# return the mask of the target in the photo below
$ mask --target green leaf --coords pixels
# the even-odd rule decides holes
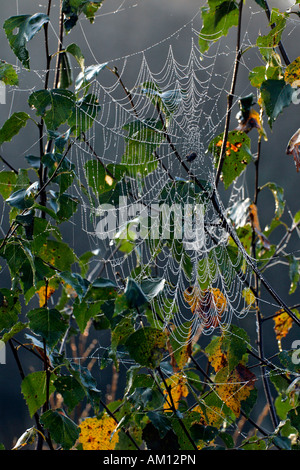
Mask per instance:
[[[77,137],[78,137],[92,127],[94,121],[99,113],[100,109],[99,101],[97,96],[93,94],[88,94],[78,101],[77,101],[72,113],[68,120],[68,123],[71,127],[71,132]]]
[[[12,328],[17,321],[18,320],[18,316],[21,311],[21,306],[18,297],[15,292],[5,288],[1,288],[0,291],[0,331],[3,329],[7,329]]]
[[[24,323],[19,321],[13,325],[9,331],[2,336],[1,340],[5,343],[16,335],[23,330],[28,327],[28,323]]]
[[[125,342],[125,346],[129,353],[132,358],[141,365],[153,369],[159,365],[162,359],[166,346],[166,342],[167,338],[164,332],[160,330],[150,327],[141,328],[130,335]]]
[[[30,68],[29,61],[29,54],[26,48],[26,43],[34,37],[36,33],[40,30],[43,25],[49,21],[49,17],[42,13],[37,13],[33,15],[23,15],[15,16],[11,17],[5,21],[3,26],[11,48],[24,67],[28,70]],[[13,33],[17,30],[16,34]]]
[[[61,339],[67,328],[67,323],[63,319],[59,311],[55,309],[42,308],[38,308],[31,311],[26,314],[30,322],[29,323],[30,327],[35,334],[39,335],[46,341],[47,345],[51,348],[55,346],[57,342]]]
[[[86,177],[88,184],[93,190],[96,196],[100,195],[113,189],[117,183],[117,181],[121,179],[126,171],[125,165],[119,164],[114,165],[110,164],[105,168],[98,160],[89,160],[84,166],[86,173]],[[111,174],[113,177],[112,179]]]
[[[46,371],[38,371],[28,374],[23,380],[21,386],[21,390],[27,404],[29,412],[31,417],[42,407],[45,402],[47,398],[47,388],[48,380]],[[49,381],[49,395],[55,391],[53,383],[55,375],[51,374]]]
[[[73,81],[73,71],[67,53],[63,50],[60,54],[59,75],[59,82],[57,88],[62,89],[66,89],[70,87],[72,85]]]
[[[197,423],[196,423],[191,426],[190,430],[191,436],[193,440],[201,440],[207,442],[214,440],[218,433],[218,431],[215,427],[202,425]]]
[[[266,444],[264,440],[259,438],[257,435],[255,435],[253,436],[245,439],[242,443],[242,449],[250,451],[258,451],[260,450],[265,451],[266,449]]]
[[[65,404],[68,408],[70,413],[75,407],[78,404],[85,398],[85,392],[82,386],[75,377],[69,376],[60,376],[55,380],[54,384],[57,392],[61,394],[63,398]]]
[[[214,337],[205,349],[206,354],[213,367],[216,367],[217,371],[224,360],[228,374],[240,363],[242,362],[247,352],[247,349],[250,341],[246,331],[234,325],[231,325],[229,329],[224,331],[221,337]],[[224,356],[223,361],[221,356]]]
[[[142,177],[152,172],[157,168],[158,162],[153,152],[158,148],[165,139],[164,133],[162,131],[162,123],[158,121],[150,119],[144,121],[136,120],[123,127],[128,134],[125,139],[127,143],[124,154],[121,161],[123,163],[130,167],[130,175],[135,176],[139,173]]]
[[[78,75],[75,81],[75,92],[77,93],[82,89],[84,89],[84,93],[86,94],[88,90],[91,83],[100,72],[101,71],[107,66],[107,63],[103,63],[101,64],[91,65],[87,67],[84,68]]]
[[[276,220],[280,219],[284,211],[285,207],[284,193],[284,189],[275,183],[271,182],[268,182],[261,187],[261,189],[268,188],[272,193],[274,197],[275,203],[275,212],[274,216]]]
[[[11,171],[1,171],[0,174],[0,192],[1,196],[5,199],[7,199],[11,193],[17,181],[17,176],[15,172]]]
[[[300,267],[299,260],[293,255],[287,255],[286,258],[288,259],[289,263],[289,275],[291,283],[290,286],[289,294],[293,294],[296,290],[299,282],[300,276]]]
[[[189,352],[191,332],[191,327],[194,322],[185,322],[173,330],[171,335],[169,339],[171,347],[173,352],[174,358],[179,369],[183,369],[183,368],[189,359]]]
[[[29,188],[25,189],[21,189],[14,192],[6,199],[6,202],[12,206],[17,208],[21,210],[27,209],[33,206],[34,202],[34,198],[32,194],[32,187],[30,186]]]
[[[62,242],[54,240],[47,240],[37,251],[36,253],[42,260],[61,271],[70,271],[72,264],[77,260],[74,253],[67,243]]]
[[[73,305],[73,313],[76,320],[78,326],[82,334],[84,332],[86,327],[89,320],[99,315],[103,301],[87,302],[81,301],[76,299]]]
[[[271,130],[275,121],[284,108],[290,105],[292,101],[293,89],[290,85],[285,83],[284,79],[278,80],[269,79],[264,82],[261,86],[260,90],[263,103],[266,113],[268,117],[268,120]]]
[[[0,64],[0,79],[5,85],[18,86],[19,84],[19,79],[14,67],[10,64],[3,61],[1,61]]]
[[[169,419],[161,413],[153,411],[148,411],[147,415],[151,422],[158,431],[161,439],[163,439],[167,433],[168,431],[172,429],[172,425],[171,424],[170,419]]]
[[[266,8],[265,0],[255,0],[256,3],[264,9]]]
[[[53,89],[51,90],[39,90],[34,92],[30,95],[28,100],[29,106],[36,109],[36,114],[44,119],[46,125],[49,130],[56,130],[61,125],[65,123],[71,115],[76,101],[75,96],[70,90],[58,89]]]
[[[75,175],[74,170],[75,166],[67,157],[59,153],[55,152],[53,153],[47,153],[43,155],[42,160],[43,165],[48,169],[48,176],[51,177],[55,171],[57,175],[53,178],[52,182],[59,185],[59,190],[60,194],[66,191],[69,186],[71,185]]]
[[[75,213],[77,209],[79,203],[79,199],[75,198],[75,197],[68,194],[60,194],[56,192],[51,192],[52,196],[55,196],[50,200],[50,204],[56,214],[59,221],[66,221],[70,219]]]
[[[129,335],[133,333],[134,332],[134,328],[131,317],[127,316],[122,319],[118,323],[114,329],[112,330],[111,337],[111,348],[113,352],[116,352],[117,348],[119,345],[123,345],[126,341]]]
[[[86,293],[90,284],[90,282],[77,273],[71,273],[68,271],[64,271],[66,272],[59,273],[59,277],[62,278],[65,283],[71,285],[71,286],[75,291],[80,301],[82,300]]]
[[[129,308],[137,308],[143,305],[148,302],[148,299],[145,294],[141,288],[136,282],[134,279],[128,278],[127,281],[126,287],[124,293],[127,299],[128,304]]]
[[[66,52],[72,55],[76,60],[82,71],[84,71],[84,67],[85,59],[80,48],[77,44],[73,43],[67,46],[65,50],[66,50]]]
[[[62,9],[64,16],[64,26],[66,33],[69,33],[71,30],[77,23],[79,16],[83,13],[90,22],[90,23],[94,23],[95,15],[99,8],[101,7],[103,0],[94,1],[84,0],[63,0]]]
[[[49,410],[41,415],[40,420],[44,427],[49,430],[51,437],[57,444],[61,445],[64,450],[70,450],[74,445],[79,436],[79,429],[77,425],[65,414],[64,410],[58,408],[55,410]]]
[[[184,93],[185,92],[179,89],[174,89],[161,92],[157,86],[154,82],[147,82],[142,85],[141,92],[147,96],[151,101],[154,105],[158,105],[160,110],[167,116],[175,112],[178,107],[182,101]]]
[[[21,129],[26,126],[27,122],[27,120],[31,118],[30,117],[27,113],[23,112],[14,112],[10,117],[4,124],[2,128],[0,130],[0,145],[1,145],[5,142],[10,142],[14,136],[18,134]]]
[[[165,279],[161,278],[146,278],[141,281],[140,285],[142,290],[146,296],[149,301],[150,301],[160,294],[163,290],[165,285]]]
[[[252,161],[253,157],[250,150],[251,148],[251,140],[244,132],[234,131],[229,131],[226,147],[226,153],[222,169],[222,174],[221,176],[226,190],[233,182],[245,169],[248,164]],[[215,166],[217,167],[220,157],[223,138],[223,133],[222,133],[210,142],[208,149],[213,155],[215,159]]]
[[[83,366],[80,364],[73,363],[71,367],[68,367],[69,371],[72,375],[81,385],[85,392],[87,398],[94,408],[96,414],[99,410],[99,402],[101,395],[101,391],[97,389],[96,385],[97,385],[96,381],[91,374],[88,368]]]
[[[271,60],[274,54],[274,48],[280,43],[281,37],[286,25],[287,13],[280,13],[278,9],[272,9],[270,21],[270,25],[273,25],[270,31],[267,35],[263,36],[259,36],[256,43],[264,59],[268,62]]]
[[[199,35],[199,40],[200,52],[203,53],[208,50],[211,44],[219,40],[223,36],[227,36],[229,29],[234,26],[238,26],[239,10],[236,2],[229,0],[226,1],[222,0],[208,0],[207,5],[201,9],[203,25]]]

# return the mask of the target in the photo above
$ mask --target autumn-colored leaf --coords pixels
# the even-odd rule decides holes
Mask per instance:
[[[284,78],[286,83],[287,83],[294,87],[295,85],[299,86],[300,84],[300,56],[293,61],[293,62],[288,65],[285,71]]]
[[[200,406],[199,405],[194,408],[194,412],[198,412],[200,416],[200,420],[194,421],[200,424],[212,426],[220,426],[220,424],[223,420],[225,418],[225,414],[223,410],[219,407],[210,405],[206,406],[204,405]]]
[[[40,307],[44,307],[49,299],[55,291],[55,287],[54,287],[49,284],[46,286],[42,286],[37,292],[37,293],[39,297],[39,303]]]
[[[82,444],[83,450],[114,450],[116,445],[119,440],[119,430],[116,430],[117,424],[114,419],[105,413],[101,418],[93,417],[87,418],[82,421],[80,425],[80,429],[79,442]]]
[[[193,314],[198,315],[201,319],[203,323],[204,328],[217,327],[220,323],[221,318],[227,307],[227,302],[225,297],[223,293],[217,288],[212,288],[206,289],[202,291],[199,287],[188,287],[184,292],[184,298],[189,305]]]
[[[252,130],[251,129],[255,128],[259,130],[262,128],[261,121],[259,113],[255,110],[251,109],[248,114],[246,120],[242,114],[238,114],[237,117],[239,124],[236,129],[237,130],[243,132],[248,133]]]
[[[260,226],[257,209],[257,207],[254,203],[249,206],[249,215],[251,222],[253,228],[256,233],[261,241],[265,249],[268,250],[270,249],[270,243],[266,236],[262,233]]]
[[[241,406],[241,402],[247,399],[254,388],[254,384],[256,379],[255,375],[246,367],[241,364],[237,366],[228,377],[226,368],[221,369],[216,376],[215,380],[218,384],[216,387],[216,392],[221,399],[226,405],[226,406],[232,410],[236,417],[240,416]]]
[[[171,400],[169,396],[169,392],[171,394],[173,403],[178,410],[179,403],[181,399],[186,397],[189,392],[188,388],[186,384],[187,380],[185,376],[180,375],[176,375],[169,378],[166,382],[169,390],[164,389],[164,393],[166,396],[166,400],[164,404],[164,409],[170,409],[171,405]]]
[[[276,338],[278,342],[280,348],[281,350],[281,340],[285,337],[286,337],[293,324],[293,319],[284,311],[278,312],[279,314],[274,317],[274,330],[276,334]]]

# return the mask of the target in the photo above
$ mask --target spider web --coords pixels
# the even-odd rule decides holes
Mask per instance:
[[[223,132],[226,115],[226,102],[231,83],[235,56],[235,37],[224,38],[212,45],[207,53],[201,54],[197,45],[201,27],[201,15],[199,10],[191,20],[162,40],[140,51],[101,63],[85,32],[85,20],[79,21],[79,26],[94,61],[90,67],[92,79],[87,84],[88,92],[96,97],[101,108],[92,126],[85,132],[84,140],[74,140],[67,157],[76,167],[77,182],[67,191],[80,201],[78,213],[73,220],[73,243],[75,250],[82,246],[82,236],[94,255],[90,263],[89,282],[101,276],[113,279],[122,289],[128,277],[133,277],[136,283],[142,284],[144,279],[153,280],[153,287],[162,279],[164,289],[156,298],[149,297],[154,314],[152,319],[156,327],[164,330],[172,322],[184,344],[198,334],[210,335],[216,327],[229,328],[233,318],[243,319],[252,307],[248,289],[251,284],[252,270],[238,250],[233,256],[234,243],[228,250],[229,236],[212,201],[212,194],[216,196],[222,215],[227,216],[239,202],[246,199],[244,179],[245,172],[225,195],[226,203],[221,199],[215,186],[216,169],[213,157],[208,148],[212,139]],[[243,50],[252,45],[249,33],[258,13],[249,8],[242,44]],[[177,60],[177,45],[182,38],[189,38],[184,59]],[[120,181],[113,168],[114,164],[126,166],[125,174]],[[161,56],[165,52],[160,70],[154,70],[153,56]],[[240,98],[254,89],[241,89],[234,99],[233,108]],[[106,172],[106,193],[99,185],[104,168]],[[38,80],[44,81],[46,70],[34,70]],[[79,120],[88,122],[91,116],[80,111]],[[249,69],[242,58],[241,62],[242,72],[249,74]],[[192,162],[187,159],[192,152],[197,156]],[[114,196],[109,190],[111,185],[114,189]],[[32,149],[27,147],[24,155]]]
[[[140,285],[144,278],[164,279],[164,288],[158,297],[151,300],[153,311],[159,310],[159,317],[153,314],[156,327],[164,329],[171,321],[181,334],[183,343],[190,341],[199,330],[204,334],[211,334],[216,326],[229,327],[233,317],[243,318],[252,306],[243,294],[245,287],[251,285],[251,270],[245,265],[240,269],[242,259],[240,254],[233,260],[228,253],[228,234],[222,227],[210,198],[214,189],[215,167],[211,154],[207,151],[210,140],[223,131],[225,117],[224,106],[231,80],[234,53],[220,42],[202,57],[197,44],[198,39],[199,15],[181,29],[190,28],[190,48],[184,64],[176,59],[176,48],[172,45],[173,35],[164,41],[170,43],[162,69],[154,72],[147,57],[155,49],[159,55],[162,42],[146,50],[109,62],[94,80],[89,91],[97,96],[101,109],[93,127],[86,134],[84,142],[76,142],[68,156],[80,172],[78,176],[87,193],[83,200],[81,190],[73,194],[80,199],[82,229],[88,235],[91,250],[100,255],[92,262],[89,280],[98,275],[114,279],[119,285],[121,280],[133,276]],[[119,225],[115,229],[116,205],[96,206],[103,195],[90,187],[91,172],[82,171],[90,160],[98,161],[93,167],[92,179],[96,182],[103,167],[113,163],[124,163],[127,169],[123,182],[121,208],[117,207]],[[205,201],[187,172],[186,167],[209,190]],[[240,191],[233,191],[226,208],[218,201],[224,213],[240,198]],[[231,66],[224,72],[218,72],[217,63],[222,55]],[[127,83],[126,77],[133,67],[137,70],[135,83]],[[136,125],[132,144],[128,146],[128,128]],[[128,229],[131,242],[123,243],[122,236]],[[193,152],[197,155],[194,161],[188,163],[185,157]],[[169,223],[169,208],[174,215],[174,224]],[[158,97],[164,112],[152,101]],[[147,148],[147,159],[142,155],[145,144]],[[178,154],[185,163],[185,168],[179,163]],[[151,216],[151,224],[145,224],[147,216]],[[146,126],[142,129],[135,122],[141,123]],[[181,31],[176,31],[176,38],[180,37]],[[125,222],[120,223],[121,214]],[[214,292],[222,295],[217,298]]]

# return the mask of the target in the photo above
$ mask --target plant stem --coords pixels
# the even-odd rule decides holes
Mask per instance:
[[[116,418],[114,414],[100,398],[100,403],[103,407],[107,413],[111,418],[113,418],[117,425],[119,422],[117,418]],[[126,435],[131,441],[138,451],[140,449],[138,445],[134,439],[128,431],[122,427],[121,428]]]
[[[168,394],[170,401],[170,405],[172,410],[174,414],[177,418],[180,425],[183,431],[187,437],[194,449],[194,450],[198,450],[198,449],[195,443],[187,429],[183,422],[178,415],[177,412],[173,399],[172,394],[170,388],[166,382],[165,378],[162,372],[160,367],[158,365],[157,370],[164,384],[166,390]]]
[[[258,356],[260,361],[263,362],[265,357],[264,352],[263,342],[262,327],[262,317],[259,306],[259,288],[260,290],[258,274],[254,273],[254,285],[253,289],[255,293],[255,301],[257,341],[258,348],[259,354]],[[267,402],[269,406],[269,410],[272,423],[275,429],[278,424],[278,420],[275,409],[273,401],[271,394],[269,380],[265,373],[266,369],[262,364],[260,368],[261,372],[264,390]],[[259,165],[261,154],[261,139],[259,136],[258,144],[258,148],[257,157],[255,163],[255,178],[254,199],[254,204],[257,205],[258,196],[259,192]],[[254,225],[251,222],[252,228],[252,240],[251,242],[252,256],[255,261],[256,257],[256,234]]]
[[[229,94],[227,98],[227,107],[225,125],[221,150],[216,174],[215,185],[217,189],[217,185],[218,186],[224,162],[226,154],[226,146],[228,137],[230,122],[233,101],[237,79],[239,66],[242,53],[241,50],[241,27],[242,19],[243,1],[245,0],[240,0],[239,7],[239,16],[237,34],[236,50],[236,54],[233,73],[231,87]]]
[[[64,29],[63,18],[64,20],[62,8],[63,6],[63,0],[60,0],[60,12],[59,33],[58,46],[57,55],[56,70],[54,82],[54,88],[58,88],[60,76],[61,52],[63,49],[63,39]]]
[[[18,171],[9,164],[11,163],[7,162],[0,154],[0,158],[5,165],[9,167],[7,168],[9,168],[17,175],[18,175]]]
[[[21,379],[24,380],[25,378],[25,374],[22,367],[17,351],[13,344],[11,338],[8,342],[10,346],[12,353],[17,365]],[[36,450],[40,450],[42,449],[43,441],[43,435],[44,437],[43,429],[39,421],[39,417],[37,413],[34,413],[33,417],[34,417],[36,423],[36,427],[39,432],[38,433],[38,440]],[[45,436],[46,442],[48,443],[50,450],[53,450],[53,447],[52,442],[50,438]]]

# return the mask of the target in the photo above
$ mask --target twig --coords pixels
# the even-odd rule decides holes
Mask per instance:
[[[113,418],[117,425],[119,425],[119,421],[104,402],[100,399],[100,403],[111,418]],[[122,430],[131,441],[138,451],[140,448],[134,439],[131,435],[128,430],[127,430],[121,426],[121,428]]]
[[[23,380],[25,379],[25,375],[18,355],[17,351],[14,346],[11,339],[8,342],[17,365],[21,379]],[[38,413],[37,415],[37,411],[33,416],[35,420],[37,430],[39,431],[38,436],[37,450],[41,450],[43,442],[43,429],[40,423]],[[49,437],[45,436],[46,442],[48,443],[50,450],[54,450],[53,447],[51,439]]]
[[[264,349],[263,345],[262,324],[262,317],[259,306],[259,279],[257,273],[254,273],[255,310],[256,314],[256,324],[257,340],[259,355],[259,360],[262,362],[264,359]],[[278,420],[274,405],[271,394],[269,380],[265,373],[265,368],[262,364],[260,367],[261,371],[264,390],[266,398],[269,408],[271,418],[274,428],[276,428],[278,424]],[[255,204],[257,204],[258,194],[259,163],[261,152],[261,141],[259,137],[258,147],[258,151],[257,158],[255,164],[256,171],[255,174],[255,183],[254,198]],[[251,244],[252,256],[255,261],[256,258],[256,234],[254,224],[251,220],[252,232],[252,239]]]
[[[230,122],[233,101],[234,95],[237,79],[239,66],[242,53],[241,50],[241,27],[242,19],[243,1],[245,0],[240,0],[239,9],[239,16],[237,34],[236,50],[236,54],[233,73],[231,87],[229,94],[227,98],[227,107],[225,125],[221,150],[216,174],[215,185],[217,189],[217,185],[218,186],[226,154],[226,146],[228,137]]]
[[[187,429],[183,422],[178,415],[177,412],[173,399],[172,394],[170,388],[166,382],[165,378],[162,372],[160,367],[158,365],[157,370],[164,384],[166,390],[168,394],[170,401],[170,405],[173,412],[178,420],[179,423],[183,431],[192,445],[194,449],[195,450],[199,450],[198,449],[195,443]]]
[[[4,164],[8,166],[8,168],[10,168],[14,173],[18,175],[19,174],[17,170],[11,166],[12,165],[8,162],[0,155],[0,159],[2,160]]]

